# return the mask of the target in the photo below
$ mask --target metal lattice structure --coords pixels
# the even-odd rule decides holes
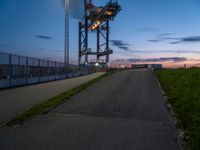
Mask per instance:
[[[113,52],[109,47],[109,35],[110,29],[109,22],[112,21],[121,9],[121,8],[117,1],[114,2],[111,0],[103,7],[97,7],[93,5],[92,0],[88,1],[84,0],[84,16],[82,22],[79,22],[79,66],[90,66],[94,65],[99,66],[99,65],[103,66],[107,66],[109,61],[109,55],[113,53]],[[88,47],[88,40],[89,32],[95,32],[96,34],[96,50],[92,52],[92,49]],[[89,56],[95,56],[96,60],[92,62],[93,61],[89,60]]]
[[[64,31],[65,29],[65,33],[64,48],[64,57],[65,73],[66,73],[68,69],[69,65],[69,0],[65,0],[64,2],[65,8],[65,17],[64,15],[65,19],[65,27]]]

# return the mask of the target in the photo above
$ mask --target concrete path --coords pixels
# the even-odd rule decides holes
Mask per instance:
[[[17,88],[5,90],[0,91],[0,124],[1,124],[16,116],[16,114],[23,112],[28,109],[32,106],[39,103],[47,100],[62,93],[79,85],[103,74],[104,73],[94,73],[96,74],[92,74],[85,76],[70,79],[62,80],[51,82],[40,84],[24,87]]]
[[[40,116],[25,124],[14,128],[0,129],[0,149],[3,150],[59,150],[178,150],[180,149],[175,139],[175,128],[170,118],[169,112],[165,106],[161,92],[156,82],[152,71],[146,70],[130,70],[128,71],[119,72],[100,81],[78,94],[74,96],[68,101],[45,115]]]

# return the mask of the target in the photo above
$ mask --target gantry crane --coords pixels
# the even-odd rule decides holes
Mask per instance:
[[[105,67],[108,65],[109,59],[109,55],[113,53],[113,52],[114,51],[109,48],[109,35],[110,29],[109,22],[112,21],[119,12],[121,10],[121,6],[119,5],[117,1],[115,1],[109,0],[105,6],[103,7],[99,7],[95,6],[92,2],[92,0],[84,0],[84,15],[83,19],[79,24],[79,66],[86,66],[84,67],[91,66],[95,66],[93,65]],[[88,47],[88,40],[89,32],[95,32],[96,34],[96,50],[92,50],[92,49]],[[91,61],[89,57],[91,56],[95,56],[95,61]],[[100,58],[104,57],[104,59]]]

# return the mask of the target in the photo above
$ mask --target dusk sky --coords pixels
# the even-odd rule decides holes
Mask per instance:
[[[131,58],[136,59],[141,59],[167,57],[185,57],[190,60],[196,60],[200,59],[200,0],[118,0],[122,7],[122,10],[111,25],[111,47],[114,51],[114,53],[111,57],[112,60],[119,59],[127,59]],[[53,60],[63,61],[64,37],[64,8],[60,0],[0,0],[0,52],[12,53],[27,56]],[[81,6],[77,7],[77,11],[73,10],[77,4],[81,4],[81,0],[71,0],[71,4],[70,33],[70,63],[77,63],[78,45],[78,21],[81,11]],[[107,0],[93,0],[94,4],[101,5],[105,4]],[[90,47],[94,48],[95,43],[91,41]]]

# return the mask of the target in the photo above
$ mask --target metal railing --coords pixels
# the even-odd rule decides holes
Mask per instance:
[[[4,88],[8,88],[18,86],[28,85],[38,83],[56,80],[64,79],[69,77],[73,77],[90,73],[94,72],[94,70],[90,69],[92,70],[81,69],[76,65],[70,65],[66,73],[65,70],[64,63],[60,62],[53,61],[34,58],[29,57],[19,56],[11,54],[3,53],[0,52],[0,89]]]

